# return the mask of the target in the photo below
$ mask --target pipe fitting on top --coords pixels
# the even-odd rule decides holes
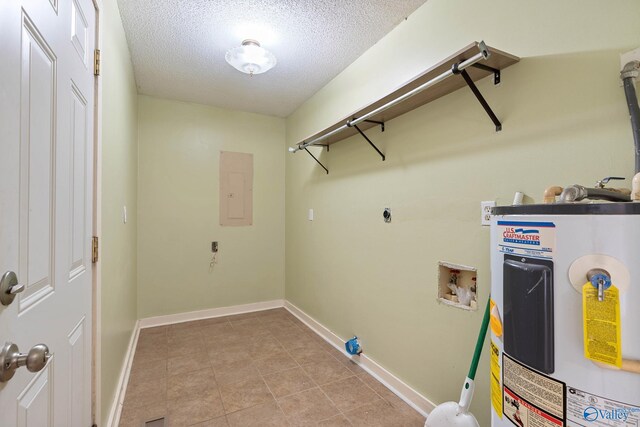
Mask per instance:
[[[624,66],[620,73],[620,76],[622,80],[629,78],[637,79],[640,74],[640,61],[630,61]]]
[[[632,184],[631,200],[634,202],[640,202],[640,172],[633,177]]]
[[[597,200],[606,200],[616,202],[626,202],[630,201],[628,189],[611,189],[589,188],[579,185],[574,185],[564,188],[560,196],[560,203],[573,203],[588,199]]]

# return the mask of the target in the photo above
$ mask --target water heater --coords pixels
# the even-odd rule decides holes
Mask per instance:
[[[545,427],[568,426],[618,427],[640,426],[640,203],[560,203],[540,205],[494,207],[491,225],[491,397],[492,427]]]

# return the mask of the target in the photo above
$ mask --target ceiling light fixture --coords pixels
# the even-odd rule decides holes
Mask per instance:
[[[260,46],[258,41],[251,39],[247,39],[242,42],[241,46],[230,49],[226,53],[225,58],[228,63],[238,70],[251,76],[263,73],[273,68],[276,64],[276,58],[272,53]]]

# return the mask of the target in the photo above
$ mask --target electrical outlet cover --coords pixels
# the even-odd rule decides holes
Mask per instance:
[[[481,225],[486,226],[490,225],[491,213],[491,209],[496,206],[496,202],[494,201],[482,201],[481,204]]]

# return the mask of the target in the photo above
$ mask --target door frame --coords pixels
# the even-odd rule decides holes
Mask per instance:
[[[97,262],[92,264],[92,365],[91,418],[94,426],[100,425],[102,420],[101,401],[101,280],[101,261],[99,255]],[[102,168],[102,80],[101,76],[94,76],[94,99],[93,172],[93,199],[92,203],[93,215],[92,236],[97,236],[101,241],[101,226],[102,184],[101,176]],[[103,0],[92,0],[96,11],[95,26],[95,49],[102,51],[103,28],[102,23]]]

